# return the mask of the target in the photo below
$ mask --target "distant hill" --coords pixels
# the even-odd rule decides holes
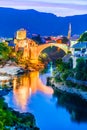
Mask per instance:
[[[67,35],[68,31],[68,28],[70,22],[72,25],[72,34],[80,34],[87,30],[87,14],[83,15],[74,16],[64,17],[58,17],[55,15],[48,13],[44,13],[33,10],[19,10],[7,8],[0,8],[0,38],[1,36],[8,37],[13,37],[15,32],[19,29],[22,28],[24,28],[28,30],[28,36],[30,32],[31,33],[35,33],[43,35]]]

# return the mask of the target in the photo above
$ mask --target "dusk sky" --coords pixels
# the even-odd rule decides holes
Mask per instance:
[[[19,9],[34,9],[41,12],[45,12],[52,13],[58,16],[67,16],[76,15],[83,14],[87,14],[87,0],[52,0],[54,1],[50,0],[0,0],[0,7],[9,7]]]

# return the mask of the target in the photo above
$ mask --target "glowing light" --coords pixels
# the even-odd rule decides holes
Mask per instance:
[[[21,106],[21,109],[23,112],[26,111],[26,106],[28,101],[29,103],[29,100],[32,94],[38,92],[36,91],[40,91],[46,94],[53,94],[53,89],[43,84],[39,77],[39,72],[32,72],[30,73],[26,76],[22,76],[19,80],[20,84],[17,83],[17,80],[19,79],[15,78],[15,80],[13,82],[13,89],[14,97],[14,101],[20,108]]]

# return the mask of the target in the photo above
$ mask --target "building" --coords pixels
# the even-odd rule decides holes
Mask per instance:
[[[81,57],[81,58],[85,58],[83,59],[87,61],[87,42],[79,42],[75,44],[72,46],[72,54],[73,64],[73,68],[77,67],[76,66],[76,60]]]
[[[75,56],[85,56],[83,57],[87,56],[87,42],[79,42],[75,44],[72,46],[72,54]]]
[[[67,44],[65,45],[70,46],[70,41],[67,37],[63,36],[59,37],[58,37],[56,41],[58,44]]]
[[[36,42],[35,42],[31,39],[27,38],[27,31],[25,29],[21,29],[17,31],[16,34],[16,38],[14,39],[15,49],[16,52],[21,51],[19,50],[23,51],[23,56],[24,58],[28,58],[31,57],[30,50],[31,46],[37,46]]]
[[[16,34],[16,39],[21,40],[22,40],[26,39],[27,35],[27,31],[25,29],[21,29],[17,31]]]

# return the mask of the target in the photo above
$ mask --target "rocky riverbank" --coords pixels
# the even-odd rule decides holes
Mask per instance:
[[[39,63],[37,64],[31,64],[30,62],[28,66],[22,65],[18,65],[15,63],[14,65],[13,62],[7,62],[4,66],[0,66],[0,82],[8,82],[11,78],[12,80],[14,76],[17,75],[22,74],[29,71],[29,72],[34,71],[38,71],[44,69],[44,64]]]
[[[5,64],[7,65],[5,65],[2,67],[0,67],[0,84],[4,83],[5,84],[10,83],[8,82],[14,78],[14,76],[21,74],[23,74],[25,71],[26,70],[21,67],[16,65]]]
[[[5,76],[5,74],[12,75],[16,75],[22,73],[24,73],[24,69],[18,66],[15,66],[11,65],[13,66],[7,65],[9,66],[5,65],[4,67],[0,68],[0,74],[4,74]]]
[[[48,78],[47,85],[53,86],[52,87],[53,89],[58,90],[69,93],[74,94],[79,96],[83,99],[87,101],[87,91],[82,91],[81,89],[77,89],[73,87],[69,87],[65,85],[65,84],[61,82],[62,83],[55,83],[54,78]]]

